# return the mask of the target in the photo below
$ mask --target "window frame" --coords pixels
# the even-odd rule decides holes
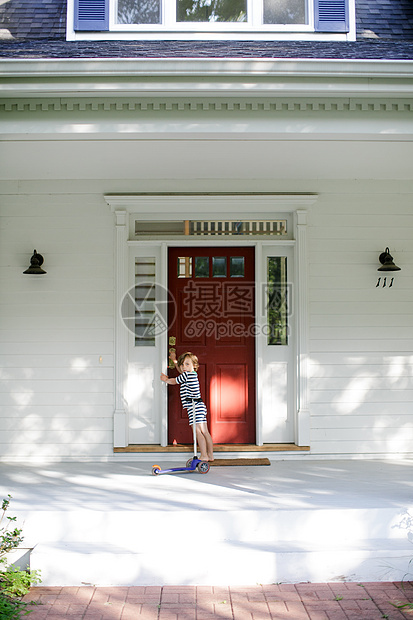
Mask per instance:
[[[263,0],[247,0],[247,21],[243,22],[176,22],[176,0],[161,0],[161,24],[117,24],[117,14],[118,0],[109,0],[110,11],[109,16],[109,28],[110,32],[161,32],[165,31],[172,32],[188,32],[192,33],[199,32],[243,32],[255,30],[268,33],[276,31],[282,33],[314,32],[314,2],[310,0],[304,0],[305,4],[306,24],[263,24],[263,17],[264,13],[263,6]]]
[[[248,22],[176,22],[176,0],[163,0],[161,8],[162,24],[117,24],[117,0],[68,0],[68,17],[67,40],[101,40],[105,39],[126,40],[191,40],[301,40],[305,41],[318,40],[330,41],[355,40],[355,0],[306,0],[306,24],[263,24],[263,0],[247,0],[247,8]]]

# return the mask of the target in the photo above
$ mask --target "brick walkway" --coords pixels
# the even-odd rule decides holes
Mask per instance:
[[[351,583],[258,585],[241,587],[186,586],[116,587],[34,587],[24,600],[36,603],[31,609],[29,620],[60,620],[66,618],[76,620],[210,620],[214,618],[240,620],[378,620],[385,618],[392,620],[413,619],[413,609],[396,607],[413,602],[413,582],[398,583],[384,582],[359,584]]]

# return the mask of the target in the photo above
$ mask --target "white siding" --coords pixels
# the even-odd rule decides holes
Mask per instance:
[[[0,261],[0,318],[0,407],[0,457],[103,457],[112,454],[113,382],[113,217],[98,192],[94,195],[71,193],[76,185],[71,181],[59,184],[59,191],[44,181],[40,194],[38,183],[4,184],[0,198],[1,232]],[[29,276],[21,274],[28,266],[34,248],[43,255],[46,276]]]
[[[378,181],[368,185],[370,192],[356,194],[347,189],[342,193],[322,195],[311,215],[310,250],[311,450],[319,454],[358,454],[411,453],[413,449],[413,292],[411,287],[413,222],[410,194],[399,191],[397,185]],[[383,275],[378,272],[378,257],[388,245],[395,262],[403,270],[387,275],[386,287],[383,287]],[[389,288],[390,278],[394,277],[393,286]],[[380,275],[380,286],[376,286]]]
[[[0,284],[1,288],[0,309],[0,458],[26,457],[105,458],[113,454],[114,368],[113,216],[103,198],[105,188],[101,182],[4,183],[0,201]],[[413,324],[411,279],[413,262],[411,196],[404,183],[370,182],[356,183],[302,181],[301,185],[288,183],[279,189],[310,190],[321,193],[309,217],[310,375],[311,449],[314,455],[413,453]],[[377,287],[378,255],[388,246],[402,271],[395,273],[393,287]],[[31,277],[22,274],[34,249],[43,254],[47,276]],[[225,189],[235,191],[230,182]]]
[[[103,198],[106,188],[120,185],[110,182],[75,181],[3,182],[0,198],[0,408],[0,458],[48,457],[69,458],[105,458],[113,454],[114,368],[114,345],[113,216]],[[413,452],[413,293],[411,286],[413,258],[412,194],[409,183],[379,182],[302,181],[277,184],[277,191],[317,191],[320,195],[309,216],[310,376],[311,448],[313,455],[344,454],[405,454]],[[393,287],[377,287],[379,254],[388,246],[402,272],[395,273]],[[47,276],[23,276],[34,248],[44,256]],[[246,181],[243,187],[252,190],[275,189],[268,181],[266,185]],[[228,180],[225,191],[236,191],[236,185]],[[120,183],[124,192],[132,189],[130,183]],[[205,191],[206,187],[192,183],[191,188]]]

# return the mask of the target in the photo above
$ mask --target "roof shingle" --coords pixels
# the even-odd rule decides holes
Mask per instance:
[[[15,39],[39,39],[43,38],[64,40],[66,29],[66,0],[7,0],[3,2],[0,1],[0,29],[6,31],[3,35],[7,36],[7,32]]]
[[[0,41],[0,58],[48,58],[52,59],[61,58],[278,58],[327,59],[413,60],[413,42],[382,41],[375,39],[353,42],[275,42],[201,41],[91,41],[73,42],[50,40],[10,41]]]
[[[356,0],[356,11],[357,33],[358,38],[369,37],[377,37],[381,39],[405,40],[408,41],[413,41],[413,4],[412,0]]]
[[[413,0],[356,0],[357,32],[359,43],[284,42],[190,41],[133,41],[65,42],[66,18],[66,0],[0,0],[0,56],[19,57],[109,57],[204,57],[247,57],[360,58],[412,58],[409,42],[413,42]]]

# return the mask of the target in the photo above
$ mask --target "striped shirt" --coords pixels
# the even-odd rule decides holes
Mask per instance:
[[[187,408],[192,406],[192,399],[201,400],[200,387],[197,373],[195,371],[189,372],[185,371],[175,378],[177,382],[180,386],[180,396],[183,408]]]

